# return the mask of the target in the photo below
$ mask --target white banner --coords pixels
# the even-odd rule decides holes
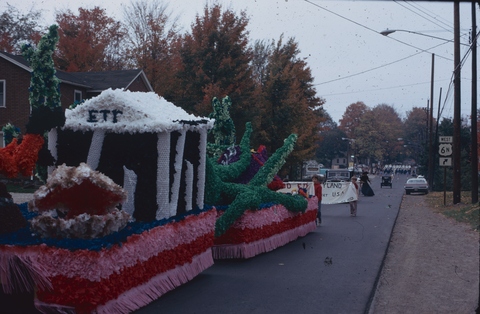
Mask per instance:
[[[351,182],[323,182],[322,185],[322,204],[336,204],[349,202],[358,199],[358,195],[354,186]],[[314,186],[313,182],[300,182],[293,181],[289,182],[285,182],[285,188],[276,191],[282,193],[298,194],[298,189],[306,189],[308,195],[314,195],[315,193]]]
[[[336,204],[349,202],[354,200],[358,200],[358,196],[357,191],[353,183],[349,182],[326,182],[322,184],[322,204]]]

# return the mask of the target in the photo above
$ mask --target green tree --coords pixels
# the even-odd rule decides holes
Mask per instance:
[[[21,44],[32,44],[39,41],[44,30],[42,28],[39,24],[39,20],[41,19],[41,11],[34,10],[33,8],[29,10],[27,14],[20,13],[18,9],[7,3],[7,10],[0,15],[0,51],[3,51],[14,54],[21,54]]]
[[[426,161],[428,160],[427,147],[428,138],[427,125],[428,116],[425,108],[415,107],[410,111],[408,111],[404,123],[404,132],[403,139],[404,151],[407,158],[412,158],[418,165],[426,166]]]
[[[54,56],[55,64],[59,69],[70,72],[81,72],[98,71],[119,70],[124,68],[125,60],[122,42],[125,35],[125,33],[120,22],[108,17],[105,10],[99,7],[95,7],[90,10],[82,8],[78,8],[79,14],[77,15],[68,10],[56,14],[56,20],[59,26],[59,33],[60,39]]]
[[[348,142],[341,139],[348,137],[345,133],[337,127],[335,127],[321,133],[321,140],[316,151],[316,160],[328,167],[331,167],[331,161],[336,157],[344,155],[348,149]]]
[[[460,149],[461,147],[460,156],[461,188],[463,191],[467,191],[471,190],[471,156],[470,152],[471,148],[470,143],[470,139],[471,129],[467,119],[462,119],[460,131]],[[439,125],[438,136],[452,136],[454,133],[454,129],[453,120],[449,118],[444,118]],[[442,191],[444,188],[444,184],[443,176],[445,169],[442,167],[436,167],[433,190]],[[450,191],[453,190],[453,171],[451,167],[446,168],[446,189]],[[435,156],[434,161],[438,163],[438,155]],[[435,153],[438,151],[435,148]]]

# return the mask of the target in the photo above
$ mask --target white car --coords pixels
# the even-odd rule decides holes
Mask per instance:
[[[404,186],[407,195],[417,192],[420,193],[428,194],[428,192],[429,188],[428,183],[425,178],[417,177],[419,178],[414,178],[408,179]]]

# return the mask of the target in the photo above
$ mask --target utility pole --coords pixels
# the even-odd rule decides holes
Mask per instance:
[[[478,203],[478,158],[477,119],[477,46],[477,36],[476,19],[476,15],[475,0],[472,3],[472,29],[471,33],[472,39],[472,90],[471,117],[471,169],[472,175],[471,194],[472,204]]]
[[[429,174],[428,172],[429,188],[431,192],[433,190],[434,178],[434,172],[435,166],[433,140],[433,105],[434,83],[434,66],[435,54],[432,53],[431,77],[431,84],[430,99],[429,103],[430,103],[429,115],[428,120],[429,118],[428,126],[429,124],[429,163],[428,168]]]
[[[453,204],[461,203],[461,167],[460,163],[461,159],[461,138],[460,134],[461,128],[461,92],[460,75],[461,71],[460,56],[460,28],[459,5],[459,0],[455,0],[454,3],[454,113],[453,122],[454,126],[453,143]]]

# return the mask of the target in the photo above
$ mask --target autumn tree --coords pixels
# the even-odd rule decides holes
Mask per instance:
[[[132,61],[133,66],[137,68],[141,68],[145,73],[154,91],[158,94],[167,98],[171,98],[172,91],[175,87],[175,75],[178,70],[179,62],[178,48],[174,46],[177,42],[178,32],[176,20],[168,10],[168,5],[156,0],[152,1],[142,0],[131,3],[129,7],[124,7],[124,24],[126,29],[127,53],[127,58]]]
[[[363,102],[359,101],[358,102],[350,104],[346,109],[342,117],[339,121],[340,123],[339,128],[344,131],[347,137],[353,139],[355,138],[354,131],[359,125],[362,117],[366,113],[371,109],[366,106]]]
[[[312,73],[305,60],[300,58],[298,45],[293,38],[288,39],[284,44],[282,35],[269,52],[268,62],[264,71],[264,79],[256,81],[263,81],[258,88],[261,90],[260,97],[256,103],[260,111],[255,118],[259,120],[259,132],[255,132],[255,142],[265,145],[269,151],[274,151],[282,146],[284,139],[293,132],[299,136],[294,150],[290,155],[284,168],[294,169],[294,165],[314,157],[319,137],[320,123],[326,119],[324,115],[323,106],[324,100],[316,96],[316,91],[313,85]]]
[[[98,71],[119,70],[124,68],[125,60],[122,43],[125,35],[121,23],[107,16],[105,9],[98,7],[91,9],[78,8],[79,14],[77,15],[68,10],[56,14],[56,20],[60,28],[59,31],[60,38],[54,59],[57,67],[62,70],[70,72],[81,72]]]
[[[25,43],[32,44],[39,41],[44,31],[39,24],[39,21],[41,17],[41,11],[31,9],[25,14],[20,13],[18,9],[7,3],[7,10],[0,15],[0,51],[3,51],[17,55],[21,54],[21,45]]]
[[[252,117],[249,113],[253,105],[252,96],[254,88],[250,64],[252,57],[252,52],[248,44],[248,32],[246,28],[249,21],[244,10],[238,15],[229,9],[223,11],[221,4],[216,4],[211,7],[205,6],[203,16],[197,15],[190,32],[183,36],[180,50],[181,68],[177,73],[180,84],[172,101],[187,111],[198,115],[207,116],[212,110],[211,104],[213,97],[222,98],[228,95],[232,101],[232,105],[230,114],[234,121],[238,134],[242,134],[245,129],[245,123],[250,121]]]
[[[393,107],[386,104],[381,104],[366,112],[360,119],[359,124],[354,130],[356,150],[360,156],[369,160],[369,164],[374,161],[379,162],[393,162],[397,159],[397,155],[401,152],[403,145],[399,140],[403,134],[403,124],[399,115]]]

